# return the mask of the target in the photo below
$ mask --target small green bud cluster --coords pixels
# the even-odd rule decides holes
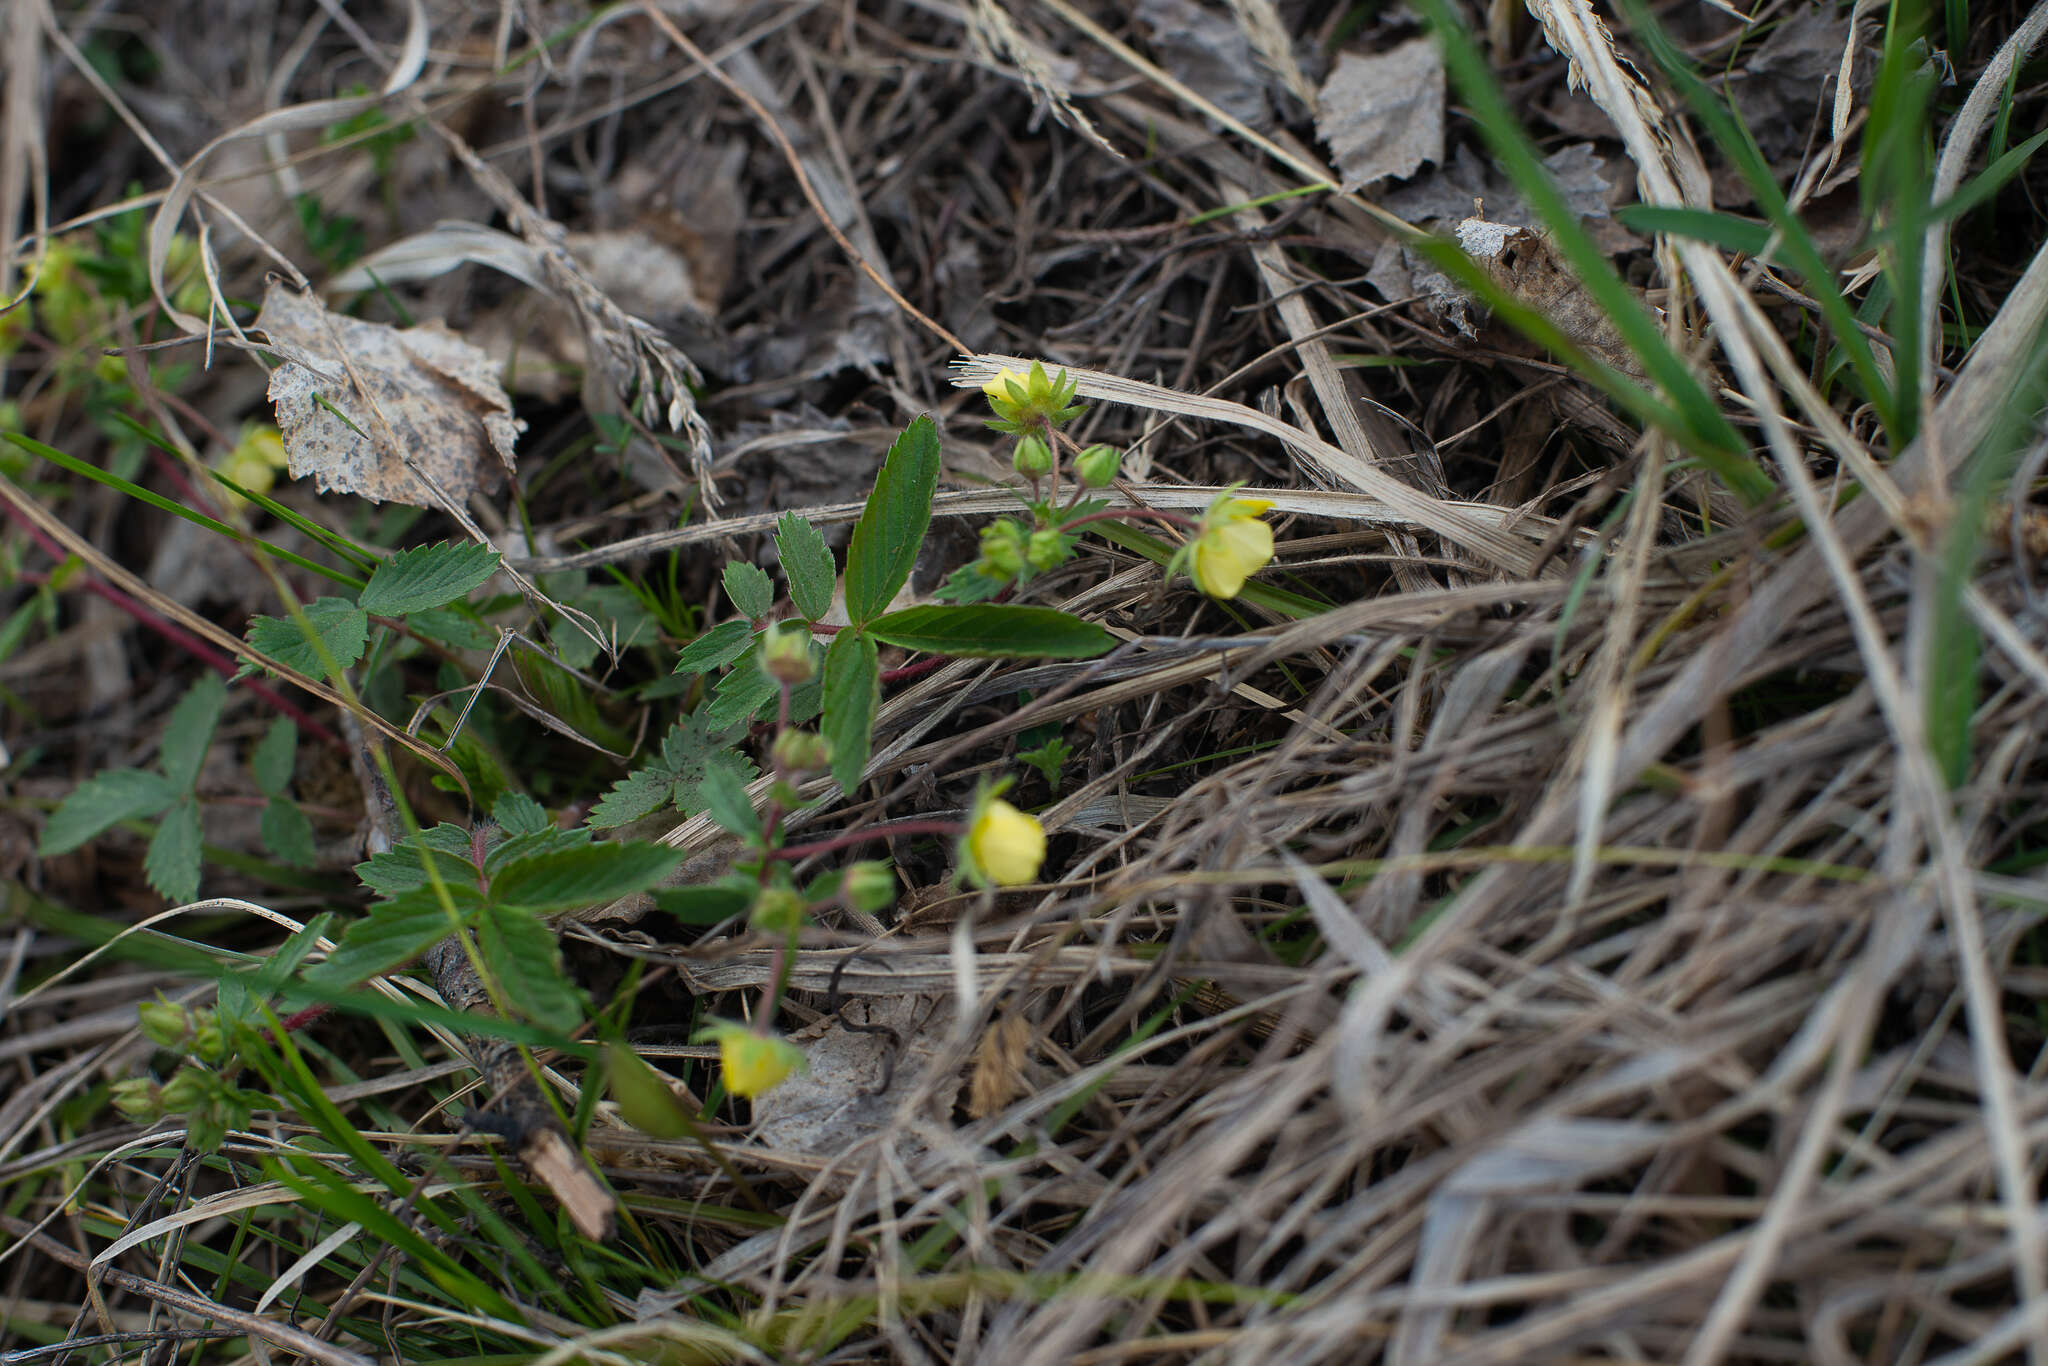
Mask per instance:
[[[161,999],[138,1006],[140,1029],[144,1036],[160,1047],[190,1055],[208,1064],[218,1064],[227,1057],[226,1039],[214,1011],[190,1008]]]
[[[232,1079],[231,1050],[225,1028],[214,1011],[189,1007],[161,999],[138,1006],[140,1031],[151,1042],[188,1058],[164,1084],[150,1077],[127,1078],[111,1084],[110,1101],[123,1119],[148,1126],[172,1115],[184,1117],[188,1145],[204,1153],[218,1149],[231,1129],[246,1127],[254,1108],[274,1104],[270,1097],[238,1087]]]

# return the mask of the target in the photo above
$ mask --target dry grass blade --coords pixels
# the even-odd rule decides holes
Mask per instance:
[[[148,239],[147,271],[151,289],[166,316],[190,336],[210,336],[213,324],[176,307],[166,289],[165,268],[178,228],[195,197],[202,193],[202,170],[215,152],[236,142],[303,130],[319,130],[374,106],[378,97],[368,95],[306,103],[266,113],[209,141],[182,165],[152,217]],[[212,292],[212,309],[232,327],[233,316],[224,299]],[[286,263],[292,280],[302,289],[308,287],[304,277]]]
[[[728,537],[772,531],[781,513],[734,516],[720,521],[646,534],[587,551],[546,556],[512,557],[509,563],[530,574],[545,574],[627,562],[674,549],[709,544]],[[1372,495],[1325,489],[1259,488],[1255,491],[1279,512],[1381,527],[1409,527],[1425,524]],[[1177,510],[1200,510],[1225,491],[1223,486],[1152,483],[1129,483],[1102,492],[1111,507],[1143,506]],[[1556,519],[1480,503],[1456,501],[1444,505],[1479,527],[1526,532],[1531,538],[1553,534],[1562,529]],[[1016,499],[1006,491],[965,490],[939,493],[934,500],[935,517],[989,516],[1013,509]],[[820,526],[850,525],[860,517],[863,502],[801,508],[802,516]],[[1162,398],[1155,411],[1176,411],[1170,398]],[[1188,410],[1187,416],[1214,417],[1214,409]],[[1133,394],[1132,406],[1148,406],[1134,388],[1122,390]]]
[[[1273,437],[1306,458],[1322,476],[1370,495],[1396,513],[1513,574],[1527,578],[1538,570],[1537,549],[1389,476],[1340,447],[1253,408],[1210,397],[1188,394],[1086,368],[1053,365],[1048,369],[1063,370],[1077,383],[1079,395],[1135,407],[1248,428]],[[966,357],[956,363],[955,386],[978,389],[1006,369],[1022,370],[1033,362],[1017,356],[990,354]]]
[[[98,1274],[110,1285],[142,1295],[174,1313],[231,1326],[238,1331],[328,1366],[371,1366],[371,1358],[324,1342],[302,1330],[255,1315],[243,1313],[177,1288],[158,1284],[118,1268],[101,1268]],[[0,1215],[0,1227],[22,1239],[43,1255],[63,1264],[77,1266],[84,1260],[52,1238],[27,1231],[29,1227],[11,1216]]]
[[[26,0],[10,9],[5,39],[6,99],[0,110],[0,309],[11,310],[24,301],[37,271],[30,272],[30,281],[16,290],[23,201],[33,201],[33,228],[38,246],[38,264],[49,241],[49,192],[45,133],[35,93],[42,81],[41,6]]]
[[[1297,59],[1287,24],[1274,0],[1228,0],[1229,7],[1254,48],[1294,95],[1312,110],[1315,105],[1314,88]]]
[[[1123,157],[1099,132],[1075,104],[1072,93],[1055,73],[1048,53],[1022,30],[1001,0],[973,0],[965,14],[967,30],[977,52],[995,68],[1014,71],[1023,84],[1038,98],[1059,122],[1114,159]]]
[[[633,397],[643,421],[664,423],[670,431],[683,434],[699,467],[710,460],[710,436],[692,393],[705,382],[696,365],[652,324],[625,311],[590,280],[587,272],[562,243],[563,229],[535,209],[502,172],[479,156],[457,132],[428,115],[415,96],[407,96],[417,117],[431,127],[536,256],[548,292],[570,308],[598,361],[620,395]]]

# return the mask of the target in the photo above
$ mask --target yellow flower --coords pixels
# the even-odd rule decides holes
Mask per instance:
[[[1271,560],[1273,553],[1273,529],[1259,517],[1273,506],[1269,500],[1235,498],[1226,494],[1211,505],[1190,548],[1189,573],[1198,587],[1213,598],[1230,599],[1238,595],[1248,577]]]
[[[218,466],[222,474],[243,488],[256,493],[268,493],[275,484],[278,471],[287,468],[289,462],[279,430],[267,424],[248,424],[244,428],[236,445]],[[240,499],[229,493],[230,501],[240,503]]]
[[[1039,821],[996,796],[996,788],[987,788],[978,795],[967,830],[961,842],[961,871],[974,883],[1004,886],[1026,885],[1036,880],[1045,856],[1047,838]]]
[[[981,387],[995,416],[989,424],[993,429],[1018,435],[1039,435],[1044,426],[1059,427],[1084,411],[1084,406],[1073,402],[1078,385],[1063,368],[1056,377],[1047,373],[1042,362],[1032,361],[1027,373],[1005,367]]]
[[[1021,402],[1028,385],[1028,379],[1026,375],[1015,370],[1005,368],[982,386],[983,392],[992,400],[1003,400],[1007,402]],[[1011,391],[1013,384],[1016,390],[1014,396]]]
[[[805,1056],[799,1048],[777,1035],[761,1032],[746,1025],[728,1021],[714,1021],[698,1032],[698,1039],[715,1038],[719,1046],[721,1067],[727,1091],[742,1098],[753,1099],[773,1089],[794,1071],[805,1066]]]

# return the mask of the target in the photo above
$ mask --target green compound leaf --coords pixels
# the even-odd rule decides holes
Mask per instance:
[[[956,569],[933,595],[939,601],[960,604],[973,604],[989,600],[1000,594],[1011,582],[1010,578],[984,573],[979,560]]]
[[[471,857],[468,832],[444,823],[354,866],[354,871],[366,887],[381,896],[392,897],[431,886],[423,862],[431,857],[444,884],[467,887],[474,892],[477,871]]]
[[[335,989],[348,987],[406,964],[452,932],[452,919],[430,889],[418,889],[400,898],[371,906],[365,916],[349,924],[331,957],[305,972],[306,981],[315,985]]]
[[[669,802],[674,792],[674,779],[664,767],[652,765],[638,770],[621,780],[602,796],[588,814],[586,824],[597,829],[616,828],[651,815]]]
[[[924,652],[956,656],[1090,658],[1113,649],[1116,640],[1100,626],[1056,609],[1028,605],[982,604],[957,606],[929,605],[914,607],[880,617],[869,628],[876,640]]]
[[[170,782],[181,791],[189,791],[196,781],[226,698],[226,687],[218,675],[209,674],[198,681],[180,700],[168,717],[159,757],[159,767]]]
[[[862,631],[848,630],[837,633],[828,649],[823,672],[823,720],[819,731],[830,745],[833,776],[846,792],[854,791],[871,751],[873,725],[879,698],[879,667],[876,640]]]
[[[744,782],[728,770],[721,767],[713,767],[707,773],[699,789],[707,810],[715,822],[728,831],[749,840],[760,840],[763,831]]]
[[[338,668],[347,669],[359,659],[367,642],[368,616],[361,608],[342,599],[327,597],[306,605],[305,615]],[[253,616],[246,638],[252,647],[288,667],[313,678],[329,678],[316,650],[294,619],[265,616]],[[260,666],[245,661],[242,674],[257,672]]]
[[[485,878],[494,878],[500,870],[518,861],[541,854],[588,845],[593,842],[594,834],[587,828],[564,830],[551,825],[546,828],[515,835],[490,849],[484,860]]]
[[[649,889],[681,864],[683,852],[660,844],[645,842],[614,842],[558,850],[515,861],[494,875],[489,889],[493,903],[544,912],[589,906]]]
[[[857,627],[884,613],[909,576],[931,518],[931,504],[941,466],[941,446],[935,422],[927,415],[916,418],[890,448],[848,547],[845,583],[848,614]]]
[[[119,769],[102,772],[73,790],[50,817],[37,848],[42,857],[56,856],[75,849],[121,821],[157,816],[177,801],[181,793],[158,773],[132,769]]]
[[[777,697],[780,686],[760,668],[756,657],[750,656],[721,679],[710,702],[703,710],[709,723],[722,730],[737,726],[752,718]]]
[[[489,579],[499,566],[501,556],[484,545],[443,542],[399,552],[375,569],[357,603],[368,614],[395,616],[437,608],[462,598]]]
[[[144,864],[144,871],[149,884],[174,905],[189,902],[197,897],[201,868],[201,826],[196,802],[188,798],[179,802],[165,815],[149,845]]]
[[[675,783],[674,800],[684,815],[693,815],[705,808],[698,789],[713,767],[723,768],[743,784],[755,777],[756,769],[751,761],[730,747],[734,736],[732,729],[715,727],[707,709],[679,720],[662,740],[661,762]]]
[[[836,572],[832,555],[815,525],[794,512],[785,512],[778,523],[776,539],[779,556],[790,586],[791,598],[801,616],[810,623],[820,620],[830,609]]]
[[[280,717],[273,722],[251,756],[251,767],[260,790],[268,797],[282,797],[289,789],[293,776],[298,738],[296,725],[288,718]]]
[[[754,633],[750,621],[734,619],[720,624],[704,632],[679,653],[674,669],[679,674],[705,673],[730,663],[746,653],[753,643]]]
[[[492,810],[492,820],[509,836],[529,835],[550,829],[552,824],[544,808],[532,798],[523,794],[509,792],[500,796]]]
[[[584,1020],[586,1003],[581,992],[567,980],[558,941],[554,933],[531,911],[495,905],[485,911],[479,923],[478,946],[485,963],[512,1006],[529,1019],[565,1034],[574,1031]]]
[[[260,817],[259,832],[266,848],[281,862],[293,867],[310,868],[317,862],[315,841],[311,825],[304,813],[292,802],[280,797],[271,797]]]
[[[672,802],[687,816],[705,809],[697,789],[712,766],[728,769],[744,783],[755,775],[753,763],[730,748],[731,732],[713,727],[706,708],[697,713],[680,719],[665,736],[656,759],[617,784],[593,807],[586,824],[597,829],[614,828],[648,816]]]
[[[765,618],[773,606],[774,598],[773,583],[766,571],[751,563],[742,561],[732,561],[726,565],[723,574],[723,583],[728,596],[743,616],[756,620]]]
[[[703,926],[713,925],[746,911],[752,903],[757,888],[750,878],[736,876],[717,882],[698,886],[656,889],[652,894],[656,907],[685,924]]]
[[[458,650],[479,650],[492,648],[497,638],[496,632],[459,610],[450,608],[424,609],[407,615],[407,625],[414,632]]]

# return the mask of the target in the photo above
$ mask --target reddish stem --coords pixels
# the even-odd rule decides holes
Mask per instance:
[[[325,1004],[317,1004],[305,1008],[286,1017],[280,1023],[282,1030],[287,1033],[295,1032],[325,1016],[332,1008]]]
[[[917,678],[938,669],[948,662],[948,657],[938,656],[884,671],[880,675],[881,681],[886,684]]]
[[[106,600],[231,680],[237,671],[234,662],[176,624],[147,609],[116,588],[92,577],[80,577],[75,584]],[[343,752],[347,749],[342,739],[265,683],[251,679],[247,685],[250,691],[266,700],[281,713],[293,719],[305,732]],[[47,574],[25,571],[17,577],[23,582],[39,585],[51,582]],[[40,530],[22,520],[17,512],[9,506],[8,513],[37,540],[43,540]],[[61,562],[63,555],[52,543],[43,547]]]

